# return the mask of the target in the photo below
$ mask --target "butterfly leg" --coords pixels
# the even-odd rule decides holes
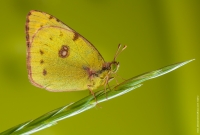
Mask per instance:
[[[91,85],[88,85],[88,88],[90,92],[93,96],[96,102],[96,106],[98,104],[97,99],[94,93],[92,87],[91,89]]]
[[[107,91],[106,93],[107,89],[107,87],[110,91],[111,89],[108,82],[109,82],[109,76],[107,75],[105,79],[104,90],[106,97],[107,100]]]

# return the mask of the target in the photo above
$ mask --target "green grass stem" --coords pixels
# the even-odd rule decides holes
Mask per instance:
[[[194,59],[182,62],[168,66],[161,68],[157,70],[145,73],[129,79],[123,82],[107,91],[103,90],[96,92],[95,94],[97,101],[95,100],[94,96],[90,95],[83,98],[78,101],[64,106],[56,109],[45,114],[39,117],[34,120],[31,120],[13,127],[2,132],[0,135],[29,135],[52,126],[56,124],[59,121],[78,114],[83,112],[96,106],[96,103],[101,103],[102,102],[107,101],[113,98],[120,96],[133,90],[141,86],[144,81],[158,77],[174,70],[194,60]]]

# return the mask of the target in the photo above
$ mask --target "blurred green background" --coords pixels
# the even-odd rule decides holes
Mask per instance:
[[[97,107],[85,112],[60,122],[55,126],[36,133],[34,135],[81,135],[85,134],[90,135],[108,135],[112,134],[117,135],[197,135],[197,97],[200,93],[199,78],[200,74],[199,70],[200,64],[200,1],[198,0],[127,0],[54,0],[1,0],[0,13],[1,18],[0,25],[1,30],[0,35],[0,82],[1,86],[0,91],[0,132],[26,121],[33,119],[49,111],[59,107],[78,100],[89,94],[89,91],[57,93],[54,93],[34,87],[30,83],[27,76],[26,59],[25,22],[27,13],[31,10],[40,10],[52,14],[64,22],[93,43],[100,52],[106,61],[112,60],[118,44],[125,44],[129,47],[117,58],[120,63],[120,69],[118,74],[124,78],[129,78],[148,71],[154,70],[167,65],[195,58],[196,60],[189,64],[173,72],[159,78],[144,83],[142,87],[121,97],[100,104],[102,108]]]

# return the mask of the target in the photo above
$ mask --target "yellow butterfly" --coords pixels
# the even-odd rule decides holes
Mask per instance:
[[[121,46],[119,45],[118,49],[113,61],[109,62],[105,62],[102,56],[97,50],[88,40],[56,18],[49,14],[39,11],[33,10],[28,13],[26,23],[26,31],[27,53],[27,66],[29,78],[32,84],[38,87],[43,88],[47,90],[56,92],[67,91],[76,91],[88,89],[91,91],[102,85],[106,86],[111,79],[113,74],[117,71],[119,66],[119,62],[116,62],[116,58],[120,51],[119,51]],[[121,51],[127,47],[125,46],[123,47]]]

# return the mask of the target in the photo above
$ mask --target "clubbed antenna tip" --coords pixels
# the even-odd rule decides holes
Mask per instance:
[[[118,48],[114,57],[114,61],[116,61],[116,58],[118,57],[119,54],[127,48],[127,46],[125,45],[123,46],[123,48],[121,49],[121,44],[118,45]],[[121,50],[120,49],[121,49]]]

